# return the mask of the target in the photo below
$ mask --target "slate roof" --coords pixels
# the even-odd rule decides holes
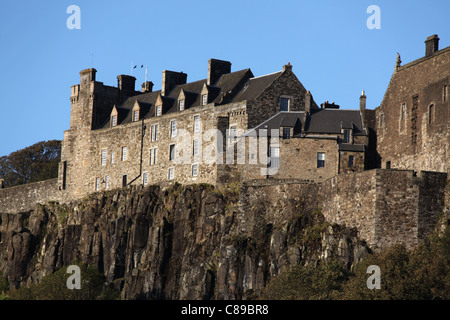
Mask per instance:
[[[304,131],[308,133],[319,133],[338,134],[342,132],[341,129],[353,129],[353,135],[367,135],[363,124],[361,114],[359,110],[326,109],[312,109],[311,113],[306,122]]]
[[[250,69],[244,69],[242,70],[222,75],[213,86],[207,84],[207,79],[205,79],[176,86],[167,96],[162,96],[163,104],[163,114],[178,112],[178,105],[177,101],[181,91],[183,90],[186,98],[185,103],[185,109],[201,105],[201,92],[206,84],[208,89],[208,98],[210,103],[213,102],[219,105],[228,103],[254,99],[260,95],[271,83],[281,75],[282,71],[260,77],[254,78],[253,74]],[[119,114],[118,121],[118,125],[131,122],[131,111],[137,100],[141,105],[141,111],[140,116],[147,119],[155,116],[155,104],[161,91],[160,90],[141,94],[126,99],[120,106],[116,106]],[[110,126],[110,118],[103,124],[102,129]]]

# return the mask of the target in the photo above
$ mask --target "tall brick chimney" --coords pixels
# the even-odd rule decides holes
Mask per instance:
[[[136,78],[132,76],[128,75],[119,75],[118,77],[117,75],[118,82],[118,86],[119,90],[123,91],[134,92],[135,90],[135,84]]]
[[[223,74],[227,74],[231,72],[231,62],[222,60],[214,59],[210,59],[208,62],[208,70],[207,81],[207,85],[214,85],[219,79]]]
[[[162,73],[162,82],[161,95],[164,96],[169,95],[172,90],[178,85],[186,84],[187,80],[187,74],[182,72],[177,72],[165,70]]]
[[[426,51],[425,56],[427,57],[432,55],[433,53],[438,51],[439,49],[439,40],[440,40],[436,34],[433,35],[428,37],[425,42],[426,46]]]
[[[141,88],[142,86],[142,92],[144,93],[148,92],[152,92],[154,84],[152,83],[154,82],[148,81],[143,83],[142,82]]]

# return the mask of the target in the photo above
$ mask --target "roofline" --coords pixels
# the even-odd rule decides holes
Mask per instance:
[[[256,126],[250,129],[241,136],[245,136],[252,131],[253,131],[260,126],[269,121],[280,114],[284,113],[297,114],[305,113],[305,111],[280,111],[278,112],[269,118],[262,122]]]

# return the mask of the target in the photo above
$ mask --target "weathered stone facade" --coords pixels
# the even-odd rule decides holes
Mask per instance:
[[[281,71],[255,78],[249,68],[231,73],[231,62],[210,59],[207,79],[187,83],[187,74],[164,70],[161,91],[152,91],[153,82],[144,83],[142,92],[135,91],[135,77],[119,75],[117,88],[96,81],[96,69],[87,69],[80,72],[80,84],[72,86],[70,128],[64,134],[58,179],[45,182],[0,190],[0,212],[30,211],[36,203],[50,201],[70,202],[96,192],[132,185],[170,185],[176,182],[183,184],[242,185],[258,190],[260,197],[268,184],[273,202],[277,194],[295,199],[306,192],[313,192],[327,220],[354,228],[374,248],[382,248],[401,241],[409,247],[415,246],[433,227],[440,213],[449,213],[448,187],[449,153],[449,117],[450,47],[438,51],[438,36],[427,39],[426,56],[403,66],[398,62],[381,105],[374,110],[366,109],[366,95],[361,93],[359,110],[347,110],[326,102],[319,107],[292,71],[292,65],[286,64]],[[251,219],[249,228],[257,225],[257,215],[247,215],[245,209],[239,219]]]
[[[393,74],[381,105],[376,110],[377,150],[381,158],[382,167],[420,171],[421,170],[447,172],[450,162],[449,146],[450,138],[449,130],[450,126],[449,116],[450,108],[450,47],[437,51],[435,46],[433,51],[428,51],[426,56],[402,66],[398,64]],[[429,39],[434,39],[438,36]]]

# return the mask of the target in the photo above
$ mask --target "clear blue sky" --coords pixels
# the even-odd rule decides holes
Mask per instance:
[[[183,71],[188,74],[188,82],[206,78],[208,58],[224,59],[232,62],[232,72],[249,67],[258,76],[278,71],[289,61],[293,66],[293,71],[319,104],[326,100],[334,101],[343,108],[358,108],[361,90],[366,90],[368,108],[374,108],[380,104],[394,69],[396,53],[400,53],[404,64],[423,56],[425,51],[424,41],[428,35],[439,34],[441,49],[450,45],[450,0],[419,1],[415,0],[350,0],[346,1],[326,0],[309,1],[305,0],[239,0],[217,1],[208,0],[172,1],[139,0],[117,1],[54,0],[40,1],[23,0],[19,1],[2,1],[0,5],[0,129],[0,157],[43,140],[62,139],[64,130],[69,129],[70,105],[70,86],[79,83],[79,70],[92,67],[97,68],[97,80],[109,85],[117,85],[117,74],[130,74],[131,63],[149,66],[149,79],[155,83],[154,91],[161,88],[161,70]],[[81,11],[81,29],[68,30],[66,22],[71,15],[65,12],[70,5],[78,5]],[[371,15],[366,12],[369,5],[378,5],[381,11],[381,29],[367,29],[366,22]],[[136,89],[144,82],[144,69],[135,69],[133,75],[137,78]]]

